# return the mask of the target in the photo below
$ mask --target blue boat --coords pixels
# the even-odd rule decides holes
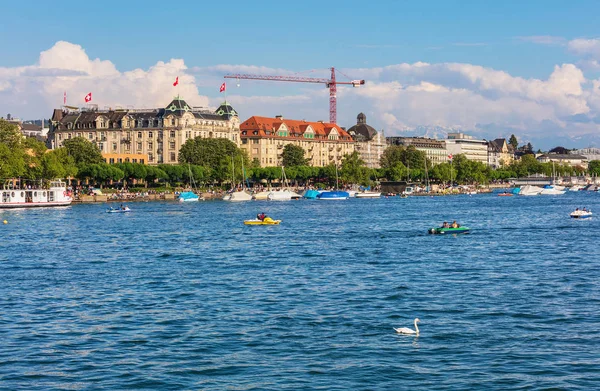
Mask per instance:
[[[317,199],[317,198],[320,193],[320,191],[309,189],[310,190],[306,190],[303,196],[306,199]]]
[[[194,193],[194,192],[189,191],[187,192],[181,192],[178,198],[179,202],[194,202],[199,201],[199,196]]]
[[[345,200],[349,198],[349,193],[344,191],[325,191],[317,195],[317,199],[322,200]]]

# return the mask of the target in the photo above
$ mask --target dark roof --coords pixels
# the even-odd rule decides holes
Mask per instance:
[[[39,125],[24,123],[21,126],[21,130],[28,131],[41,131],[42,129],[43,128]]]
[[[492,140],[488,142],[488,144],[490,148],[493,152],[502,152],[502,148],[505,142],[507,141],[503,138],[497,138],[499,139]]]
[[[539,156],[538,158],[546,157],[550,159],[571,160],[587,160],[586,156],[575,154],[557,154],[551,153],[549,154],[544,154]]]
[[[165,107],[165,115],[174,114],[178,116],[182,116],[185,112],[192,111],[192,109],[184,100],[179,97],[176,97],[172,102]]]
[[[235,109],[226,101],[220,105],[216,110],[216,114],[222,117],[223,119],[228,120],[235,116],[239,116]]]
[[[363,113],[359,113],[357,117],[357,124],[349,128],[347,131],[355,140],[363,141],[369,141],[373,139],[377,133],[377,131],[366,123],[366,115]]]

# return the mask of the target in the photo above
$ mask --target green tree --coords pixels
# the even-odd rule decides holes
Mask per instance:
[[[67,150],[68,154],[73,157],[76,165],[86,165],[103,163],[104,161],[100,150],[97,145],[89,141],[82,137],[76,137],[64,141],[64,146]]]
[[[588,166],[588,170],[590,173],[591,174],[600,175],[600,160],[594,160],[590,161]]]
[[[396,145],[391,145],[386,148],[383,153],[380,159],[380,166],[385,169],[392,168],[396,166],[398,162],[402,162],[404,166],[403,157],[405,153],[405,147]]]
[[[356,151],[343,157],[340,172],[340,177],[344,182],[352,184],[366,184],[368,180],[369,176],[369,170],[366,166],[365,162],[361,158],[359,153]]]
[[[233,175],[236,182],[241,180],[245,177],[242,171],[242,161],[246,168],[250,168],[247,155],[244,151],[239,148],[231,141],[227,139],[219,138],[213,139],[197,137],[197,138],[187,140],[180,150],[179,155],[179,162],[186,163],[206,167],[210,173],[212,180],[220,182],[231,179]]]
[[[516,150],[518,147],[518,140],[514,134],[511,134],[511,135],[508,142],[509,145],[514,146],[512,147]]]
[[[282,156],[283,166],[288,167],[302,166],[308,164],[308,159],[305,158],[305,151],[302,147],[292,144],[288,144],[283,147]]]
[[[0,119],[0,144],[4,144],[11,148],[18,148],[21,144],[24,138],[17,125],[11,123],[3,119]]]

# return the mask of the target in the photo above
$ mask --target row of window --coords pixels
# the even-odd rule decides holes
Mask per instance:
[[[176,144],[174,141],[170,142],[169,143],[169,149],[172,150],[176,149]],[[113,152],[118,150],[118,145],[115,141],[112,144],[112,148]],[[138,142],[137,145],[137,150],[142,152],[143,146],[142,142]],[[152,151],[154,145],[152,141],[148,141],[148,149]],[[131,149],[129,144],[125,144],[124,149],[128,151]],[[160,149],[162,149],[162,143],[158,143],[159,150]],[[101,150],[103,149],[103,145],[101,142],[99,146]]]
[[[117,122],[104,121],[104,119],[100,119],[95,122],[84,123],[80,122],[74,124],[70,122],[66,124],[67,129],[88,129],[121,127]],[[151,128],[163,126],[163,120],[159,119],[137,120],[132,120],[122,119],[122,128],[130,128],[130,124],[132,128]],[[226,127],[226,125],[217,121],[206,121],[196,124],[200,125],[211,126],[209,125]],[[169,121],[171,126],[176,126],[176,118],[171,118],[170,121],[164,120],[165,125]],[[185,119],[184,126],[189,126],[188,120]]]

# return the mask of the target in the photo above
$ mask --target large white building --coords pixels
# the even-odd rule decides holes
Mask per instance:
[[[424,152],[426,156],[433,165],[448,162],[448,152],[445,141],[421,137],[387,137],[387,142],[392,145],[399,145],[407,147],[412,145],[416,150]]]
[[[453,155],[462,154],[469,160],[480,162],[487,165],[488,163],[488,141],[475,139],[471,136],[460,133],[448,133],[448,138],[445,140],[448,153]]]

